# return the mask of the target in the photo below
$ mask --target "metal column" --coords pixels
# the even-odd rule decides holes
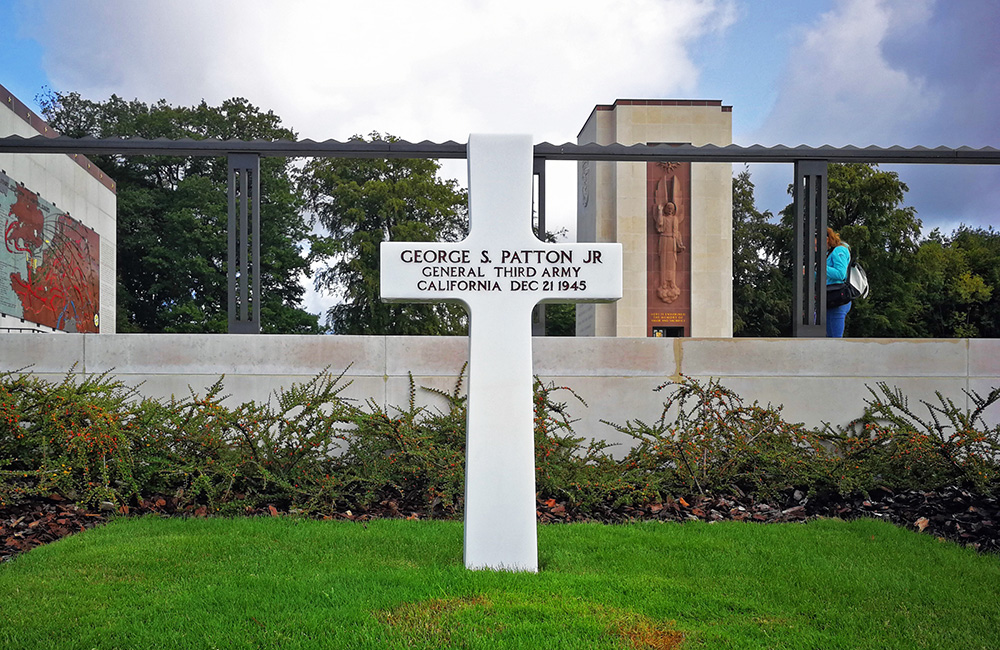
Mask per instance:
[[[229,154],[228,159],[228,299],[228,333],[260,333],[260,189],[259,154]]]
[[[546,233],[545,204],[545,158],[535,158],[533,164],[533,173],[538,182],[536,213],[537,211],[537,236],[544,240]],[[545,320],[545,306],[539,303],[532,312],[532,336],[545,336],[546,325]]]
[[[792,335],[796,337],[826,337],[826,258],[827,200],[828,182],[826,161],[795,161],[794,168],[793,200],[795,206],[794,239],[793,244],[795,251],[793,272],[794,278]]]

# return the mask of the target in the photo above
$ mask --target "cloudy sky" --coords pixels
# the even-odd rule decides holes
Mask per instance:
[[[594,106],[621,98],[715,98],[732,107],[735,144],[1000,146],[1000,45],[1000,3],[995,0],[481,0],[282,0],[0,0],[6,25],[0,38],[0,82],[30,106],[45,87],[102,101],[111,95],[185,105],[240,96],[276,113],[302,138],[341,140],[375,130],[408,140],[465,141],[469,132],[531,132],[535,141],[572,142]],[[956,166],[894,166],[911,188],[907,198],[927,227],[1000,226],[1000,168]],[[575,217],[575,164],[549,164],[549,221],[572,228]],[[781,210],[792,171],[789,165],[759,165],[752,168],[759,209]],[[460,163],[444,169],[449,176],[463,177]]]

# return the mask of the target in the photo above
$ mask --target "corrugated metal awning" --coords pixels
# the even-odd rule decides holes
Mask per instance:
[[[609,145],[542,142],[533,146],[535,158],[547,160],[583,160],[633,162],[663,160],[687,162],[762,163],[790,163],[803,160],[821,160],[833,162],[1000,165],[1000,149],[992,147],[894,147],[767,146],[663,144]],[[49,153],[99,155],[147,155],[218,156],[233,153],[254,153],[264,156],[291,157],[410,158],[461,159],[466,158],[466,144],[452,141],[438,143],[427,141],[415,143],[399,140],[390,142],[287,140],[255,140],[102,138],[36,137],[7,136],[0,139],[0,153]]]

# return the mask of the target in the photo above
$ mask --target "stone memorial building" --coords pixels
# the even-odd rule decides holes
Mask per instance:
[[[117,203],[115,182],[83,155],[0,153],[0,282],[0,332],[35,332],[114,333],[116,329],[116,253]],[[0,84],[0,136],[55,137],[57,132]]]
[[[584,161],[579,164],[577,242],[619,242],[624,246],[623,298],[615,304],[577,304],[577,335],[609,337],[732,337],[732,164],[720,163],[651,162],[645,163]],[[614,104],[596,106],[578,136],[578,144],[681,144],[726,146],[732,143],[732,108],[712,100],[616,100]]]

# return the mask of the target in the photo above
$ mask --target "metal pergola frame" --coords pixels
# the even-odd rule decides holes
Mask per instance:
[[[665,144],[608,145],[567,143],[558,145],[545,142],[534,145],[534,172],[538,179],[538,209],[539,229],[544,230],[545,162],[551,160],[623,162],[668,161],[702,163],[788,163],[794,165],[793,200],[796,212],[794,228],[795,246],[793,336],[825,336],[826,310],[825,275],[826,250],[816,242],[824,241],[827,224],[827,167],[829,163],[930,164],[1000,165],[1000,149],[961,147],[813,147]],[[429,159],[465,159],[468,146],[457,142],[357,141],[259,140],[95,138],[39,137],[6,136],[0,139],[0,152],[22,154],[146,155],[197,156],[206,157],[227,156],[229,160],[229,332],[234,333],[260,333],[259,239],[260,224],[259,157],[301,157]]]
[[[644,145],[554,144],[544,142],[534,145],[535,159],[628,162],[667,160],[683,162],[772,163],[793,163],[798,160],[919,164],[964,164],[981,165],[1000,164],[1000,149],[986,147],[977,149],[969,147],[852,147],[768,146],[661,144]],[[399,140],[388,142],[288,140],[248,140],[191,139],[91,138],[47,137],[39,135],[33,137],[9,136],[0,138],[0,153],[51,153],[97,155],[142,155],[221,156],[233,153],[245,153],[277,157],[410,158],[461,159],[466,158],[466,144],[453,141],[438,143],[426,141],[415,143]]]

